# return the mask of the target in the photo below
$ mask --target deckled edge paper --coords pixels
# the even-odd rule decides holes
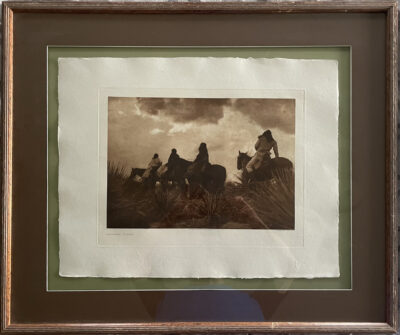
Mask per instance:
[[[174,278],[274,278],[285,277],[294,278],[339,277],[338,219],[338,63],[333,60],[244,59],[240,58],[94,58],[60,58],[59,63],[59,205],[60,275],[72,277],[151,277]],[[298,129],[296,129],[296,153],[298,145],[304,149],[303,180],[304,187],[301,206],[296,198],[296,212],[301,208],[303,212],[302,241],[293,245],[289,236],[299,232],[296,224],[296,231],[262,231],[269,238],[259,239],[259,231],[202,229],[202,238],[196,237],[198,230],[175,230],[173,239],[156,243],[161,230],[149,229],[140,233],[140,245],[133,240],[129,242],[108,244],[101,240],[98,235],[100,213],[106,204],[101,202],[101,168],[107,143],[104,139],[101,123],[105,109],[101,105],[102,98],[109,89],[154,92],[165,90],[180,97],[184,89],[192,91],[191,98],[208,92],[235,92],[241,97],[254,96],[254,92],[267,92],[302,91],[304,100],[304,138],[298,141]],[[205,241],[212,240],[225,242],[209,244]],[[296,155],[296,179],[298,161]]]

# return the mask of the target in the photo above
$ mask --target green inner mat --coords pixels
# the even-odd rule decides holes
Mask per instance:
[[[219,48],[205,47],[175,48],[123,47],[48,47],[48,54],[48,287],[48,291],[89,290],[142,290],[219,289],[259,290],[268,289],[276,290],[299,289],[309,290],[322,289],[351,289],[351,146],[350,136],[351,118],[350,108],[351,54],[351,47],[225,47]],[[211,279],[123,278],[68,278],[59,276],[58,195],[58,88],[58,57],[209,57],[219,57],[315,59],[333,59],[338,61],[339,67],[339,183],[339,224],[340,278],[294,279],[288,278],[270,279]]]

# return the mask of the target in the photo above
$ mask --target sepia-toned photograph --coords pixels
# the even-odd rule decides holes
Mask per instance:
[[[107,228],[187,228],[220,229],[278,229],[293,230],[295,226],[295,193],[294,186],[295,142],[295,99],[217,98],[170,98],[108,97],[108,129]]]

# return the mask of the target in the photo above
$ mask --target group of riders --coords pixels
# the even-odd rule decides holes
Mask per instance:
[[[274,153],[275,157],[279,157],[278,146],[270,130],[265,130],[258,138],[255,144],[256,153],[247,164],[245,168],[249,174],[257,171],[262,166],[268,165],[271,160],[271,149]],[[152,175],[157,174],[159,178],[167,171],[170,169],[181,159],[176,150],[174,147],[171,151],[167,164],[163,165],[157,153],[155,153],[140,179],[144,181]],[[205,174],[211,166],[207,147],[206,143],[204,142],[200,144],[196,158],[188,167],[186,173],[187,176]]]
[[[164,173],[170,169],[180,160],[180,156],[178,155],[177,150],[173,148],[169,157],[167,164],[163,165],[157,153],[156,152],[148,165],[142,176],[142,180],[145,180],[150,177],[153,173],[157,173],[160,178]],[[188,168],[186,174],[189,175],[196,173],[200,173],[205,172],[207,168],[212,165],[209,162],[209,158],[208,151],[206,143],[201,143],[199,147],[199,152],[192,164]]]

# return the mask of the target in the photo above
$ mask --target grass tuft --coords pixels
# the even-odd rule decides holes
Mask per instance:
[[[283,170],[275,174],[273,179],[269,181],[250,183],[244,180],[237,182],[227,182],[223,193],[215,194],[210,193],[203,189],[195,193],[190,197],[176,185],[164,185],[156,184],[156,188],[147,188],[142,184],[129,178],[124,167],[115,163],[108,163],[107,227],[112,228],[193,228],[248,229],[294,229],[294,175],[292,170]]]

